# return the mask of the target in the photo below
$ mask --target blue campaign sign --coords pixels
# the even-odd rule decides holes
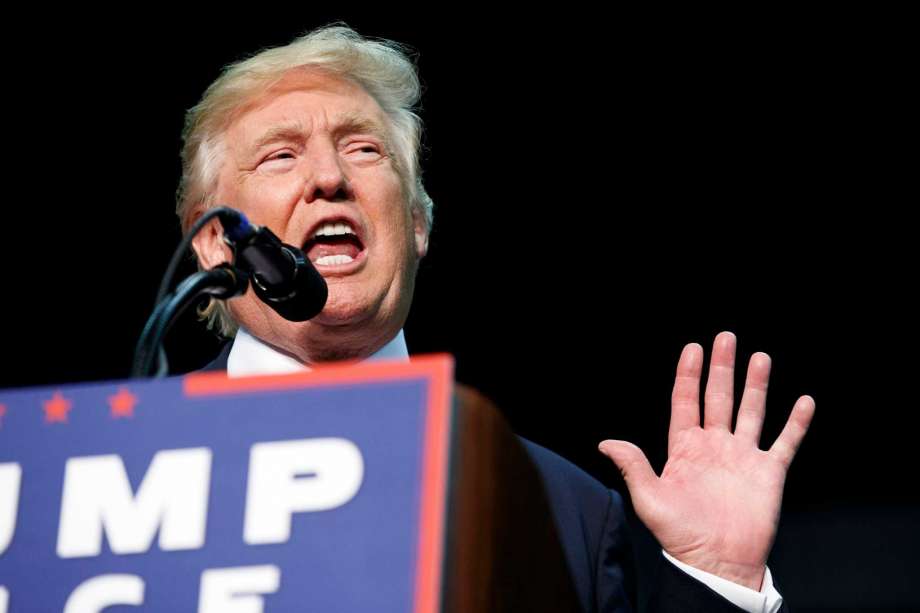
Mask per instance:
[[[0,391],[0,613],[63,611],[69,613],[152,611],[197,611],[205,613],[296,611],[350,612],[379,611],[433,613],[438,610],[443,548],[452,362],[447,356],[431,356],[407,362],[334,366],[294,375],[228,379],[221,373],[196,374],[153,383],[136,381]]]

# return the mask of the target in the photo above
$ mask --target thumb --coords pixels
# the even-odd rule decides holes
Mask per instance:
[[[622,475],[633,499],[648,495],[656,485],[658,479],[646,457],[640,448],[630,442],[615,440],[604,440],[599,445],[599,450],[616,464]]]

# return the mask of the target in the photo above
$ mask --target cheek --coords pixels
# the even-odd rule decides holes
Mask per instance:
[[[266,225],[276,233],[283,233],[289,218],[297,203],[302,192],[298,181],[292,178],[259,178],[238,189],[226,203],[230,206],[238,209],[245,213],[251,222],[260,225]]]
[[[391,210],[380,225],[387,249],[388,259],[400,266],[415,259],[415,249],[414,234],[411,223],[404,215],[401,204],[399,208]]]
[[[378,226],[386,236],[389,243],[401,243],[405,241],[408,235],[413,234],[411,214],[408,209],[401,183],[394,178],[377,185],[377,214],[379,218]]]

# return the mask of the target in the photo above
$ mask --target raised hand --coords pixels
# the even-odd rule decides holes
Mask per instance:
[[[598,447],[618,466],[623,475],[638,517],[644,522],[666,552],[682,562],[758,591],[761,587],[766,561],[776,534],[786,473],[814,415],[815,403],[810,396],[799,397],[780,436],[766,452],[759,448],[771,362],[768,354],[756,353],[751,357],[734,433],[732,429],[734,368],[736,340],[731,332],[722,332],[714,341],[705,396],[705,412],[702,427],[700,423],[699,386],[704,355],[699,344],[686,345],[679,360],[672,396],[672,410],[668,441],[668,459],[660,477],[655,474],[642,450],[627,441],[605,440]]]

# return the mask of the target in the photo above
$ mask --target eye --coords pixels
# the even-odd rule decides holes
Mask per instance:
[[[275,152],[265,157],[259,164],[260,169],[274,171],[287,169],[288,167],[292,166],[297,157],[291,150],[283,150],[281,151]]]
[[[370,161],[378,159],[382,157],[382,147],[375,143],[364,141],[350,143],[346,146],[345,151],[346,155],[355,159]]]

